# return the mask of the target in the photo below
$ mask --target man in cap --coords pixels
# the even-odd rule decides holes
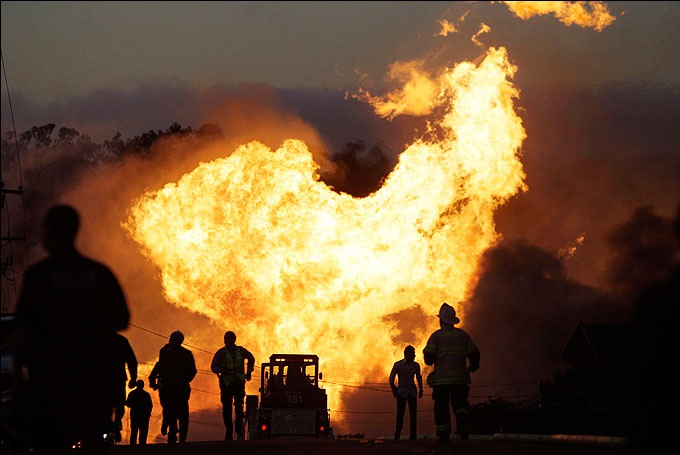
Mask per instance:
[[[456,316],[455,308],[443,302],[439,311],[440,329],[431,334],[423,351],[424,361],[428,366],[434,366],[434,370],[427,376],[427,384],[433,388],[432,396],[434,403],[434,413],[438,442],[447,443],[451,432],[451,423],[449,405],[453,408],[456,420],[457,432],[463,441],[469,438],[470,412],[469,395],[470,373],[479,370],[480,353],[476,345],[468,333],[453,326],[461,321]]]
[[[169,342],[160,349],[158,361],[149,376],[149,381],[152,388],[159,391],[160,402],[163,409],[162,434],[167,433],[168,443],[172,444],[177,442],[178,434],[180,443],[184,443],[187,437],[189,422],[189,402],[191,390],[190,383],[197,373],[194,356],[191,351],[181,346],[184,340],[184,335],[179,331],[173,331],[169,338]]]

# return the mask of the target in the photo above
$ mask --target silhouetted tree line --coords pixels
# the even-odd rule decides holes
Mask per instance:
[[[94,142],[88,134],[82,134],[74,128],[62,127],[57,130],[54,122],[39,126],[34,126],[20,134],[8,130],[2,137],[1,145],[3,160],[9,160],[19,154],[35,149],[40,153],[61,152],[60,163],[67,163],[71,173],[78,164],[116,162],[121,161],[130,156],[149,156],[154,153],[154,146],[164,139],[194,140],[197,144],[224,140],[224,134],[221,128],[214,124],[205,124],[194,130],[191,126],[184,127],[174,121],[166,130],[152,130],[125,140],[120,132],[116,132],[111,138],[99,143]],[[382,186],[382,182],[394,167],[394,159],[389,159],[386,146],[382,143],[368,145],[357,139],[351,139],[337,150],[330,158],[338,167],[339,171],[334,174],[322,177],[335,191],[348,193],[356,197],[364,197],[376,191]]]
[[[58,151],[79,150],[86,161],[95,162],[113,162],[121,160],[130,155],[144,156],[150,153],[154,144],[163,139],[171,137],[182,138],[192,138],[202,141],[210,141],[224,139],[223,132],[219,126],[212,124],[205,124],[195,130],[191,126],[183,127],[175,121],[166,130],[150,130],[140,135],[127,139],[122,139],[122,135],[119,131],[110,139],[105,140],[101,143],[93,142],[90,136],[81,133],[74,128],[62,127],[55,133],[56,124],[50,123],[40,126],[34,126],[20,134],[9,131],[3,135],[1,145],[3,152],[12,150],[20,153],[33,149],[42,149]]]

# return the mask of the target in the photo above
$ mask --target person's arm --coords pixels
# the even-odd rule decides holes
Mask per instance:
[[[423,385],[422,376],[421,372],[420,365],[416,363],[417,366],[416,371],[416,378],[419,390],[418,397],[421,398],[423,397]]]
[[[138,374],[138,362],[135,354],[129,342],[127,342],[128,351],[127,360],[126,362],[130,376],[130,379],[128,385],[129,388],[133,388],[136,387],[136,383]]]
[[[32,317],[36,314],[35,302],[39,301],[38,294],[43,287],[38,285],[37,286],[38,280],[33,278],[36,276],[35,269],[29,269],[24,276],[23,283],[18,300],[16,304],[15,315],[15,321],[18,326],[25,326],[30,325]]]
[[[395,388],[396,386],[395,381],[397,373],[396,363],[394,363],[389,376],[389,383],[391,388]]]
[[[108,301],[109,322],[112,330],[119,331],[128,328],[130,317],[129,309],[127,303],[124,293],[114,273],[107,267],[102,265],[104,272],[104,279],[103,294]]]
[[[223,369],[223,363],[224,355],[222,351],[224,351],[222,349],[218,349],[215,353],[212,360],[211,365],[211,371],[217,375],[219,376],[222,373]]]
[[[392,393],[395,398],[398,396],[397,389],[397,387],[395,383],[395,379],[397,375],[397,363],[394,363],[389,376],[389,383]]]
[[[244,361],[247,360],[247,368],[245,373],[245,377],[247,381],[250,381],[252,376],[252,372],[254,371],[255,361],[253,354],[246,349],[244,349]]]
[[[437,348],[437,343],[435,335],[436,331],[429,338],[425,347],[423,351],[423,355],[424,361],[426,365],[430,366],[434,365],[437,361],[437,354],[436,356]]]
[[[158,389],[159,369],[159,362],[156,362],[149,376],[149,385],[153,390],[157,390]]]
[[[127,364],[130,372],[130,378],[128,384],[128,388],[132,389],[136,387],[137,376],[138,372],[138,365],[136,362],[134,363]]]
[[[195,359],[191,351],[187,350],[188,354],[188,363],[189,367],[187,372],[188,376],[187,375],[188,381],[186,382],[191,382],[195,377],[197,373],[197,367],[196,369]]]

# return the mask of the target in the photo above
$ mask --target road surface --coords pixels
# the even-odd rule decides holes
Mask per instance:
[[[447,445],[439,444],[435,439],[403,440],[356,440],[342,439],[328,440],[306,439],[287,439],[217,442],[191,442],[180,445],[156,444],[141,446],[118,445],[109,449],[109,455],[268,455],[446,455],[450,454],[461,455],[626,455],[633,455],[625,443],[617,441],[549,441],[524,438],[501,440],[485,437],[471,439],[467,441],[453,440]]]

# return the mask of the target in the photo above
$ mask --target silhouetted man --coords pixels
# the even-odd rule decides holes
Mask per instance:
[[[125,412],[126,390],[126,385],[132,388],[136,387],[138,367],[137,358],[127,338],[120,334],[116,334],[113,341],[113,349],[111,354],[117,366],[115,376],[116,385],[113,391],[114,411],[114,429],[116,442],[121,442],[122,438],[121,432],[122,428],[122,420]],[[129,382],[128,379],[128,371],[129,373]]]
[[[123,292],[115,276],[107,266],[79,254],[74,244],[79,227],[79,214],[70,206],[60,205],[50,209],[46,215],[43,227],[43,244],[49,256],[29,268],[25,275],[16,310],[16,321],[20,336],[17,355],[22,367],[25,394],[22,398],[28,418],[30,443],[39,454],[68,453],[74,444],[80,445],[85,453],[99,453],[105,450],[102,434],[109,433],[112,422],[112,406],[109,392],[114,386],[115,365],[105,353],[110,349],[110,342],[117,331],[127,328],[129,321],[129,312]]]
[[[144,390],[144,381],[140,379],[136,381],[136,388],[129,393],[125,404],[130,408],[130,420],[131,426],[130,445],[146,445],[149,427],[149,422],[153,407],[153,403],[150,394]]]
[[[163,419],[161,433],[165,435],[167,431],[168,443],[176,443],[179,433],[179,442],[184,443],[187,437],[189,422],[189,401],[191,390],[190,383],[194,378],[197,372],[194,356],[191,351],[181,346],[184,340],[183,334],[179,331],[174,331],[169,338],[169,343],[162,347],[159,353],[159,358],[150,375],[149,380],[152,388],[159,390],[160,401],[163,409]]]
[[[455,415],[457,432],[462,440],[467,440],[469,436],[470,414],[469,394],[470,372],[478,371],[480,360],[480,352],[468,333],[453,326],[461,321],[456,315],[455,309],[444,302],[439,309],[440,328],[430,336],[423,351],[425,364],[434,366],[434,371],[428,375],[427,382],[433,389],[432,397],[434,401],[434,414],[437,437],[439,443],[448,443],[451,431],[451,423],[449,407],[452,407]]]
[[[236,337],[234,332],[226,331],[223,338],[224,346],[215,352],[211,365],[212,372],[218,375],[220,390],[220,396],[223,407],[223,419],[225,427],[225,440],[233,440],[234,425],[232,419],[232,403],[234,412],[237,440],[244,440],[244,414],[243,409],[245,394],[245,381],[250,381],[255,361],[254,357],[245,347],[235,345]],[[245,364],[248,360],[246,369]]]
[[[423,387],[421,371],[419,363],[414,361],[416,356],[414,347],[410,345],[404,349],[404,358],[394,363],[389,378],[389,383],[393,394],[397,401],[397,406],[395,436],[395,440],[399,440],[401,435],[406,407],[408,404],[409,412],[410,433],[409,439],[417,439],[417,399],[423,397]]]

